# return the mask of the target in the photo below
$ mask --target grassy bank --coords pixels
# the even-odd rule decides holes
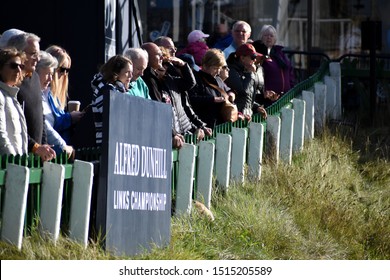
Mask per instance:
[[[212,222],[194,209],[190,216],[172,218],[172,235],[170,245],[166,248],[156,248],[152,252],[136,257],[140,259],[390,259],[390,168],[387,130],[384,134],[385,143],[378,137],[374,139],[362,134],[354,143],[349,137],[335,136],[328,133],[307,143],[303,152],[295,156],[292,165],[279,164],[275,165],[270,163],[263,166],[262,177],[259,182],[248,182],[244,185],[231,185],[226,196],[214,190],[212,201],[212,211],[216,219]],[[6,243],[0,243],[0,259],[113,259],[117,258],[106,253],[96,244],[91,244],[85,249],[65,238],[61,237],[56,246],[41,239],[37,233],[24,239],[23,248],[20,252]]]

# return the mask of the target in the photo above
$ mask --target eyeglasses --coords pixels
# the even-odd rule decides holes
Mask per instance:
[[[9,62],[11,63],[7,63],[4,65],[9,65],[10,68],[14,70],[18,69],[18,67],[22,70],[24,70],[25,66],[24,64],[20,64],[15,62]]]
[[[225,70],[229,71],[230,70],[228,66],[226,65],[222,66],[222,69]]]
[[[59,66],[58,71],[61,73],[68,73],[70,70],[70,68],[60,67]]]
[[[251,60],[255,60],[257,57],[257,55],[255,54],[251,54],[253,55],[250,55]]]

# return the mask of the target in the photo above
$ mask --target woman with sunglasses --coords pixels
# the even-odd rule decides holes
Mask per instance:
[[[264,83],[263,70],[260,64],[263,56],[256,52],[255,48],[251,44],[247,43],[240,46],[236,51],[230,55],[227,61],[230,70],[229,77],[225,80],[226,84],[236,92],[236,103],[239,111],[244,115],[246,119],[250,120],[253,114],[260,113],[265,118],[267,117],[267,113],[263,106],[255,101],[257,100],[257,95],[267,95],[267,98],[270,98],[271,92],[264,92]]]
[[[25,57],[24,53],[18,51],[14,48],[7,48],[3,49],[0,49],[0,154],[22,155],[27,153],[27,149],[28,141],[26,121],[21,107],[17,99],[17,95],[23,76],[22,69],[23,71]]]
[[[52,55],[58,61],[58,65],[53,74],[53,78],[51,82],[50,89],[52,93],[53,101],[55,106],[52,107],[54,116],[55,116],[54,129],[60,133],[61,137],[66,141],[67,145],[71,143],[71,139],[72,125],[78,122],[84,116],[84,112],[76,111],[70,112],[66,112],[65,109],[67,103],[68,95],[69,73],[71,66],[71,59],[69,55],[66,50],[61,47],[56,45],[53,45],[46,49],[46,52]]]

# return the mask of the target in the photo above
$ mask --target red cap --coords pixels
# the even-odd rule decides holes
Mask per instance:
[[[263,55],[257,52],[256,51],[255,47],[252,44],[246,43],[237,48],[236,52],[236,56],[240,57],[241,56],[245,56],[258,57],[256,56],[262,57]]]

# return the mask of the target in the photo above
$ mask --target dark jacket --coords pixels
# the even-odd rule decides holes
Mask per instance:
[[[285,93],[291,89],[295,84],[295,78],[292,65],[290,61],[282,51],[283,47],[279,45],[275,45],[271,48],[269,56],[263,62],[262,66],[264,70],[265,90],[272,90],[279,94]],[[256,40],[253,44],[257,52],[261,53],[265,56],[268,56],[268,51],[266,46],[259,40]]]
[[[42,94],[40,82],[38,74],[34,71],[31,77],[25,77],[20,87],[20,90],[17,96],[17,98],[23,109],[26,120],[28,136],[28,151],[31,151],[35,143],[42,144],[47,144],[46,133],[44,122],[44,118],[42,102]]]
[[[221,97],[221,93],[216,89],[209,85],[212,84],[223,89],[227,92],[230,90],[220,79],[218,80],[213,77],[209,74],[201,70],[195,73],[196,82],[196,86],[189,91],[190,100],[197,115],[205,122],[206,122],[207,126],[213,129],[215,126],[224,122],[220,114],[221,108],[223,103],[215,103],[214,100],[215,97]]]
[[[261,66],[257,67],[257,73],[249,72],[245,71],[244,67],[235,56],[233,52],[228,58],[227,63],[230,69],[229,76],[225,82],[230,88],[236,92],[236,98],[235,102],[238,108],[238,111],[244,114],[251,115],[254,111],[256,114],[257,108],[261,105],[255,100],[261,100],[261,96],[263,96],[263,87],[264,83],[263,76],[263,71]]]
[[[152,99],[158,101],[172,104],[173,118],[173,135],[178,134],[189,134],[194,133],[196,129],[204,127],[205,125],[195,114],[188,102],[185,92],[194,87],[196,82],[192,71],[187,62],[183,67],[179,67],[180,73],[172,71],[167,71],[163,80],[159,80],[154,70],[149,67],[144,71],[143,78],[149,89],[149,94]]]

